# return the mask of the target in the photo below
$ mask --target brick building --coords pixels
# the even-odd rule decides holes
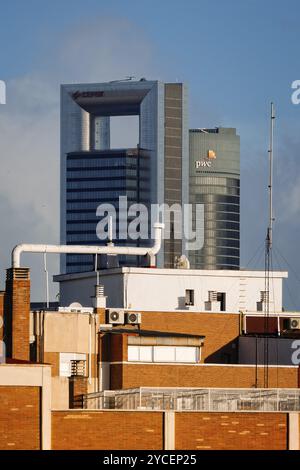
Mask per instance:
[[[0,410],[0,424],[1,448],[30,449],[185,449],[298,449],[300,445],[299,428],[299,416],[300,378],[298,365],[241,364],[239,360],[239,343],[249,328],[259,334],[259,321],[253,321],[254,315],[263,318],[263,312],[254,312],[200,311],[186,309],[169,311],[116,308],[106,308],[105,290],[98,288],[90,305],[86,307],[76,303],[60,308],[56,311],[30,311],[30,274],[27,268],[14,268],[7,271],[6,291],[0,294],[0,316],[4,318],[2,335],[7,347],[7,362],[0,365],[0,391],[4,397]],[[279,312],[279,308],[272,314],[281,336],[287,334],[283,320],[296,313]],[[267,373],[269,390],[263,390]],[[117,430],[118,440],[112,440]]]

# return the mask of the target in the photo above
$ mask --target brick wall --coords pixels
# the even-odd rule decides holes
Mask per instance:
[[[8,357],[23,360],[29,360],[30,356],[29,349],[29,326],[30,304],[30,287],[29,268],[11,268],[7,270],[5,304],[5,333],[7,340],[7,349]]]
[[[72,376],[69,379],[69,407],[72,408],[83,408],[83,395],[87,394],[88,392],[88,377]]]
[[[175,414],[175,447],[179,450],[185,449],[204,450],[282,450],[287,449],[287,414],[283,413],[216,413],[183,412]]]
[[[71,411],[52,411],[52,449],[57,450],[65,449],[70,450],[107,450],[111,449],[118,450],[161,450],[164,446],[164,412],[126,411],[96,411],[75,410]],[[190,450],[283,450],[288,449],[288,415],[284,413],[252,413],[242,412],[238,413],[204,412],[176,412],[175,417],[175,450]]]
[[[174,312],[142,312],[142,321],[141,328],[145,330],[152,330],[174,332],[196,335],[205,335],[204,345],[202,349],[202,361],[212,363],[223,362],[236,362],[237,356],[237,350],[236,341],[239,335],[240,321],[239,315],[235,314],[213,313],[196,313],[188,312],[184,313]]]
[[[0,450],[36,450],[40,449],[40,391],[39,387],[29,386],[0,386]]]
[[[51,372],[52,376],[59,376],[59,369],[60,357],[60,353],[56,352],[44,352],[43,358],[43,362],[46,364],[50,364],[52,365]]]
[[[73,411],[56,411],[52,412],[52,450],[74,450],[78,449],[87,450],[100,450],[105,449],[124,450],[128,449],[135,450],[142,449],[149,450],[162,449],[163,435],[163,412],[157,412],[94,411],[75,410]]]
[[[153,387],[207,387],[250,388],[254,386],[256,382],[256,368],[252,366],[216,365],[209,365],[203,364],[196,366],[148,364],[111,364],[110,376],[112,389],[128,388],[132,388],[144,386]],[[279,387],[288,388],[298,388],[298,367],[281,367],[277,368],[269,367],[269,388],[275,388]],[[257,367],[257,387],[263,387],[264,373],[264,367]]]

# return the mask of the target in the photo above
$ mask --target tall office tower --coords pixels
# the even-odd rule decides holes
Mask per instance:
[[[194,204],[193,211],[193,227],[195,227],[195,203],[204,204],[204,244],[202,249],[188,254],[192,269],[239,269],[240,254],[240,140],[234,128],[219,128],[211,129],[193,129],[189,131],[190,173],[189,181],[190,203]]]
[[[106,243],[98,239],[96,232],[97,223],[101,220],[96,214],[97,207],[103,203],[110,203],[118,209],[119,196],[126,196],[129,204],[135,203],[144,203],[148,209],[151,204],[184,204],[188,202],[188,146],[187,91],[182,83],[165,83],[142,79],[138,81],[117,81],[106,83],[61,85],[61,244],[78,244],[99,245]],[[139,142],[135,148],[126,148],[112,149],[110,143],[110,117],[115,116],[135,116],[139,116]],[[165,240],[158,256],[158,266],[174,267],[174,258],[185,252],[183,243],[172,223],[170,238]],[[61,272],[80,272],[94,269],[94,262],[91,255],[73,255],[61,256]],[[118,212],[115,245],[148,246],[153,240],[120,239]],[[139,263],[141,260],[122,257],[121,264]]]

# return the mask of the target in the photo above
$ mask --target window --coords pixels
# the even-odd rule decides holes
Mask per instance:
[[[128,346],[128,361],[139,362],[152,362],[152,346]]]
[[[156,346],[152,349],[154,349],[153,353],[153,362],[176,362],[175,347],[160,346]]]
[[[189,346],[185,347],[181,346],[128,346],[128,362],[142,362],[165,363],[198,363],[200,360],[200,347]]]
[[[221,302],[220,303],[220,311],[226,311],[226,293],[222,293],[218,292],[217,295],[217,301]]]
[[[212,308],[212,302],[219,302],[220,306],[220,311],[226,311],[226,293],[219,292],[215,291],[208,291],[208,302],[205,302],[205,309],[207,310],[211,310]]]
[[[193,306],[194,304],[194,290],[188,289],[185,292],[185,305],[188,306]]]
[[[69,377],[73,375],[82,375],[85,374],[86,354],[72,353],[60,353],[60,357],[59,374],[60,376]],[[81,373],[79,374],[79,370]]]

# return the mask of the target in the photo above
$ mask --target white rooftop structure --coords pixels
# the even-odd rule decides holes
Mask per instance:
[[[226,312],[230,313],[249,312],[263,312],[266,299],[265,288],[265,271],[231,270],[200,270],[178,269],[158,269],[124,267],[90,272],[56,275],[53,280],[60,283],[60,305],[69,305],[74,302],[78,302],[86,307],[92,306],[95,293],[95,284],[103,285],[107,308],[123,308],[128,310],[157,311]],[[282,312],[282,280],[288,277],[288,273],[284,271],[271,272],[271,281],[269,313]]]

